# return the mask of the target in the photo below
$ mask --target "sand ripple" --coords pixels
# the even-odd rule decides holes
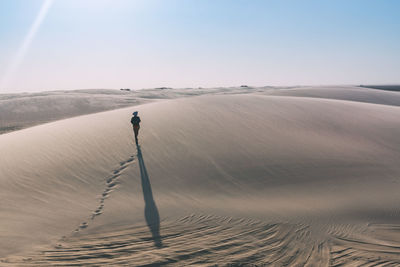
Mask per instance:
[[[284,223],[269,223],[243,218],[237,219],[207,215],[190,215],[177,220],[165,220],[161,222],[161,238],[163,243],[162,247],[156,247],[147,226],[141,225],[116,229],[112,232],[84,234],[77,233],[63,239],[52,248],[40,252],[33,256],[11,263],[23,266],[91,266],[122,265],[129,266],[184,266],[193,265],[216,266],[370,266],[400,266],[400,225],[370,225],[364,235],[352,236],[351,231],[348,227],[335,227],[335,234],[327,232],[326,239],[316,238],[313,234],[313,228],[307,225]],[[391,241],[384,237],[391,236]]]

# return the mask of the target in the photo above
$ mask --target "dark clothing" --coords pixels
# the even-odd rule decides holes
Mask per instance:
[[[133,125],[134,135],[135,133],[135,139],[137,143],[137,139],[140,127],[139,125]]]
[[[135,125],[139,125],[141,121],[139,116],[134,116],[131,118],[131,122],[135,127]]]
[[[137,145],[138,143],[138,135],[140,127],[140,123],[141,121],[139,116],[133,116],[131,119],[131,123],[132,123],[135,137],[135,141]]]

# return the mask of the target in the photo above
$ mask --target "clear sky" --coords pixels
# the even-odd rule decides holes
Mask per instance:
[[[367,84],[387,84],[400,83],[400,1],[395,0],[166,0],[0,0],[0,92],[36,91],[47,90],[87,88],[116,88],[127,87],[135,89],[165,86],[172,87],[198,87],[231,86],[244,84],[257,86],[272,85]]]

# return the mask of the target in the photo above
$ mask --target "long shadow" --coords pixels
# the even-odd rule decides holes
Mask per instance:
[[[146,222],[151,232],[153,241],[155,246],[159,248],[162,247],[162,242],[160,234],[160,222],[159,213],[155,201],[154,201],[150,182],[146,168],[143,158],[140,145],[137,145],[137,155],[140,169],[142,189],[145,204],[145,208],[144,213]]]

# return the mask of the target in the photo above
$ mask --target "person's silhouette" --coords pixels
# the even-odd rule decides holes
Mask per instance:
[[[141,120],[139,116],[138,115],[137,117],[138,113],[136,110],[134,113],[133,111],[133,117],[131,118],[131,122],[132,124],[135,137],[135,141],[137,145],[138,143],[138,137],[140,126],[140,124]]]

